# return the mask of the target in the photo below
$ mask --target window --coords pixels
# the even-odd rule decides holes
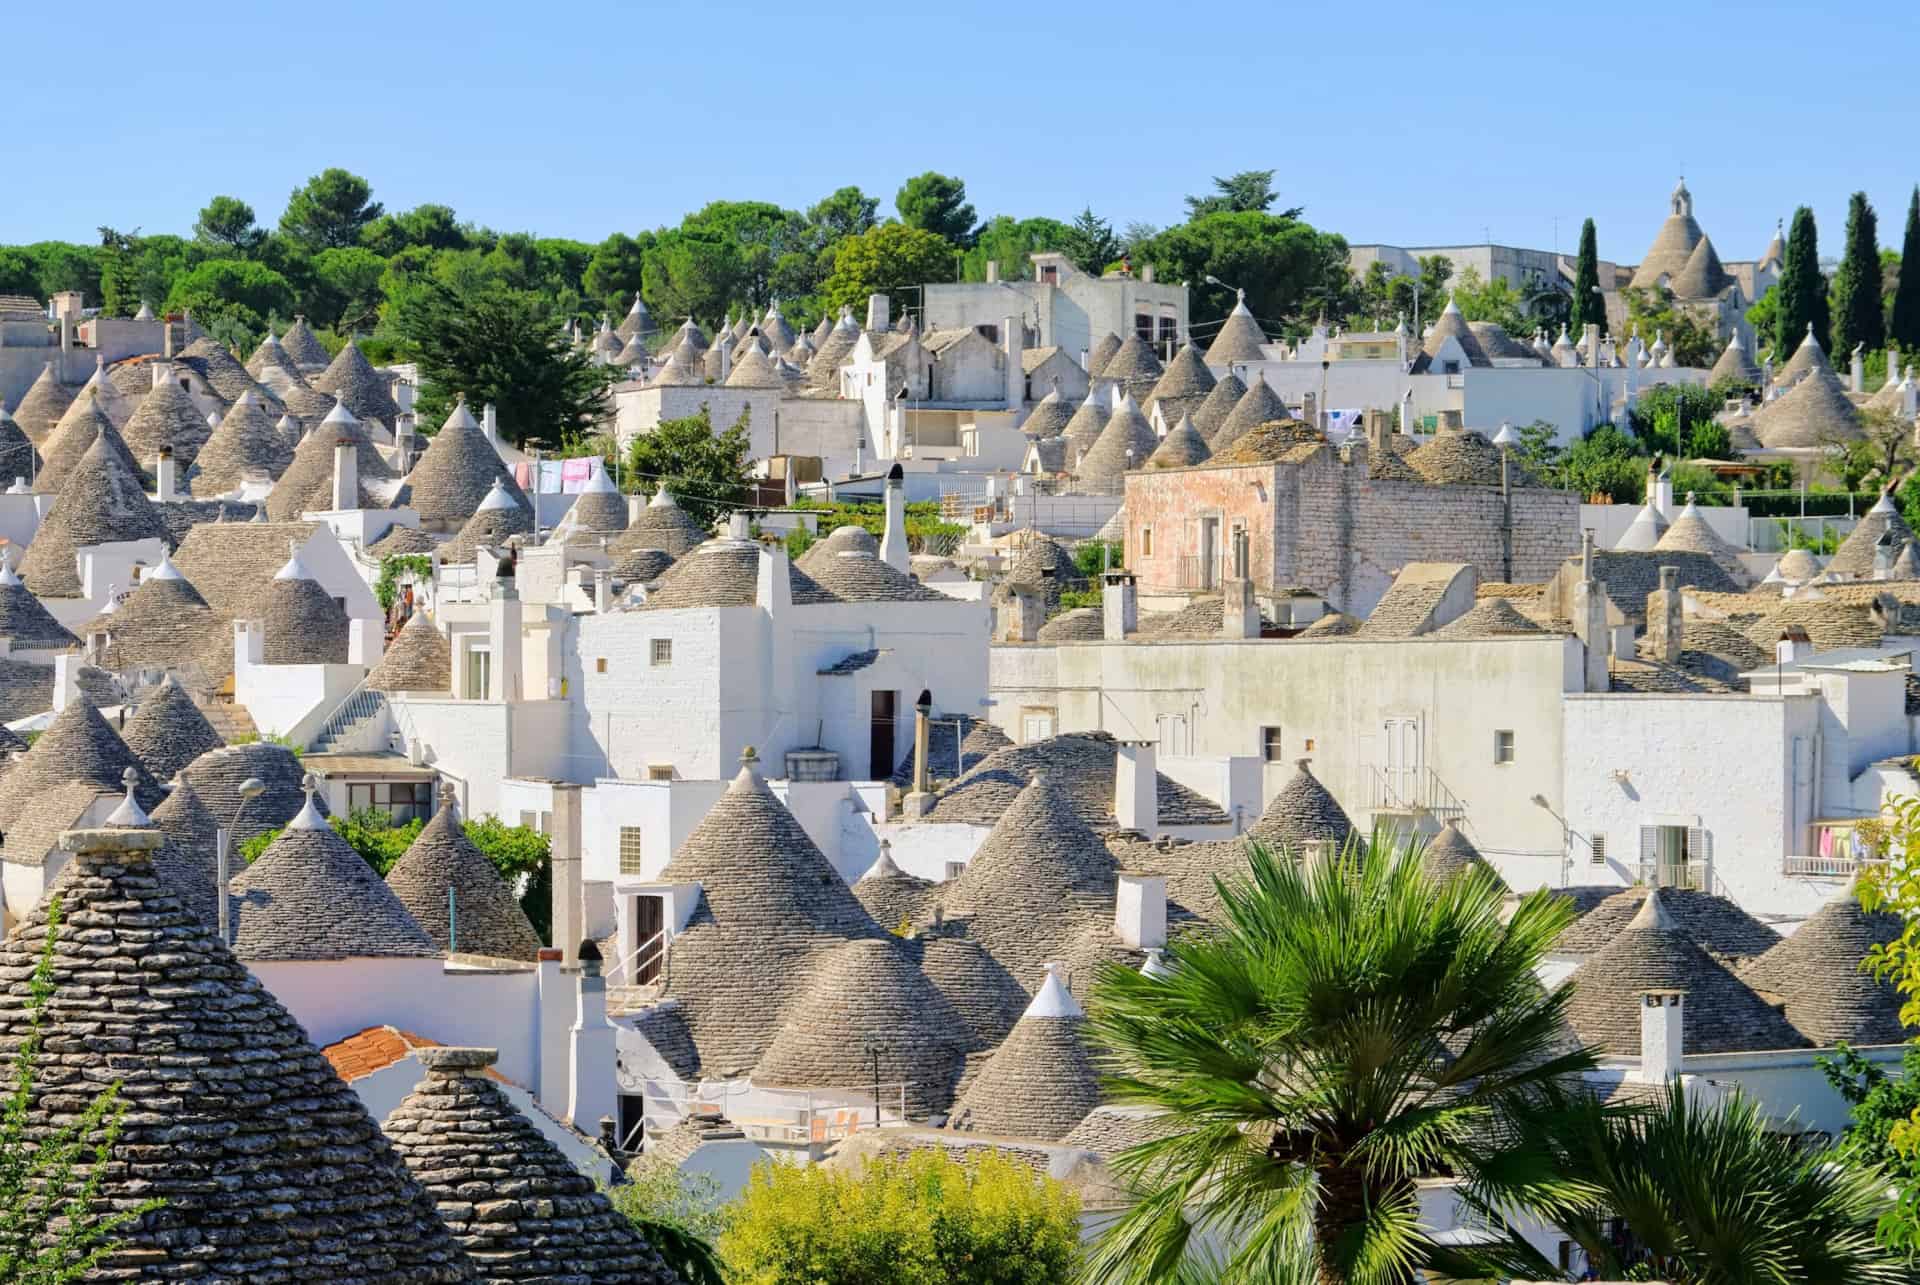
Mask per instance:
[[[1282,762],[1285,757],[1282,729],[1277,726],[1262,726],[1261,731],[1262,758],[1267,762]]]
[[[607,659],[603,656],[596,659],[596,672],[603,674],[607,672]]]
[[[1443,373],[1447,375],[1456,375],[1460,374],[1460,363],[1455,360],[1447,360],[1442,363],[1443,369]]]
[[[1315,738],[1306,738],[1304,742],[1304,751],[1308,753],[1313,753],[1316,747]]]
[[[1494,763],[1499,764],[1512,764],[1515,760],[1515,733],[1511,730],[1496,730],[1494,734]]]
[[[1159,321],[1159,341],[1163,347],[1174,344],[1177,340],[1178,334],[1178,325],[1177,318],[1173,316],[1162,316]]]
[[[945,878],[949,881],[956,879],[963,873],[966,867],[966,861],[947,861],[945,865]]]
[[[1054,265],[1045,265],[1040,268],[1040,275],[1039,279],[1041,283],[1051,285],[1058,284],[1058,267]]]
[[[1606,836],[1602,834],[1593,834],[1589,839],[1590,864],[1597,866],[1604,866],[1607,861]]]
[[[672,639],[656,638],[650,641],[650,663],[654,666],[665,666],[671,664],[672,656]]]
[[[674,770],[671,765],[649,764],[647,779],[651,781],[672,781],[674,777]]]
[[[372,811],[383,814],[396,824],[429,819],[432,809],[432,786],[426,782],[358,782],[348,784],[348,812]]]
[[[1155,325],[1154,318],[1149,314],[1136,314],[1134,321],[1134,327],[1139,337],[1148,343],[1152,343],[1155,333]]]
[[[642,859],[643,845],[642,839],[643,831],[638,827],[621,827],[619,831],[618,856],[619,860],[619,874],[638,876],[643,873]]]
[[[1000,342],[999,326],[995,324],[988,324],[984,323],[975,325],[974,329],[985,338],[996,345]]]
[[[1151,526],[1142,526],[1140,536],[1140,546],[1139,557],[1153,557],[1153,530]]]

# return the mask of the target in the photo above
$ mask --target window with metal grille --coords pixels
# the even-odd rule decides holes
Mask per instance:
[[[650,660],[652,665],[657,666],[671,665],[672,656],[672,639],[656,638],[650,641]]]
[[[1590,864],[1598,866],[1605,865],[1607,860],[1606,838],[1605,834],[1595,834],[1589,838]]]
[[[619,831],[619,872],[624,875],[639,875],[643,873],[642,863],[643,831],[638,827],[621,827]]]
[[[1515,733],[1511,730],[1497,730],[1494,734],[1494,763],[1499,764],[1509,764],[1515,762]]]

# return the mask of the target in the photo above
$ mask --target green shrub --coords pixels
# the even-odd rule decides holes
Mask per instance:
[[[1070,1280],[1078,1260],[1078,1201],[1061,1184],[989,1151],[960,1161],[941,1150],[875,1159],[859,1170],[762,1164],[735,1205],[720,1246],[732,1281],[745,1285],[778,1285],[801,1281],[854,1285],[1058,1285]]]
[[[711,1175],[688,1173],[671,1163],[643,1161],[634,1166],[628,1180],[617,1187],[602,1188],[616,1210],[630,1221],[688,1285],[723,1285],[721,1262],[714,1243],[726,1226],[726,1215],[718,1200],[719,1185]]]

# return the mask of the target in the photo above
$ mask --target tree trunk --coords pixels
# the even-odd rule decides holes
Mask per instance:
[[[1318,1279],[1323,1285],[1348,1285],[1350,1276],[1337,1252],[1338,1244],[1348,1232],[1362,1221],[1369,1196],[1363,1171],[1356,1167],[1334,1167],[1320,1170],[1317,1175],[1320,1190],[1314,1218],[1315,1254]]]

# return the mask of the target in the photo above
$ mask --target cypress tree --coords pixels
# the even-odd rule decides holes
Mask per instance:
[[[1844,254],[1833,281],[1834,343],[1836,356],[1844,359],[1859,344],[1867,351],[1878,351],[1885,346],[1885,329],[1882,297],[1882,273],[1877,242],[1877,218],[1865,192],[1855,192],[1850,200]]]
[[[1889,328],[1889,338],[1904,353],[1911,354],[1920,349],[1920,186],[1916,186],[1910,202],[1905,229],[1901,261]]]
[[[1817,230],[1812,210],[1803,206],[1797,209],[1792,219],[1778,284],[1779,292],[1773,341],[1776,361],[1787,361],[1803,341],[1811,324],[1815,339],[1830,353],[1830,325],[1825,283],[1818,264]]]
[[[1603,299],[1598,293],[1597,240],[1594,222],[1588,217],[1583,224],[1580,238],[1570,314],[1571,331],[1576,337],[1583,334],[1585,324],[1596,324],[1601,335],[1607,334],[1607,317]]]

